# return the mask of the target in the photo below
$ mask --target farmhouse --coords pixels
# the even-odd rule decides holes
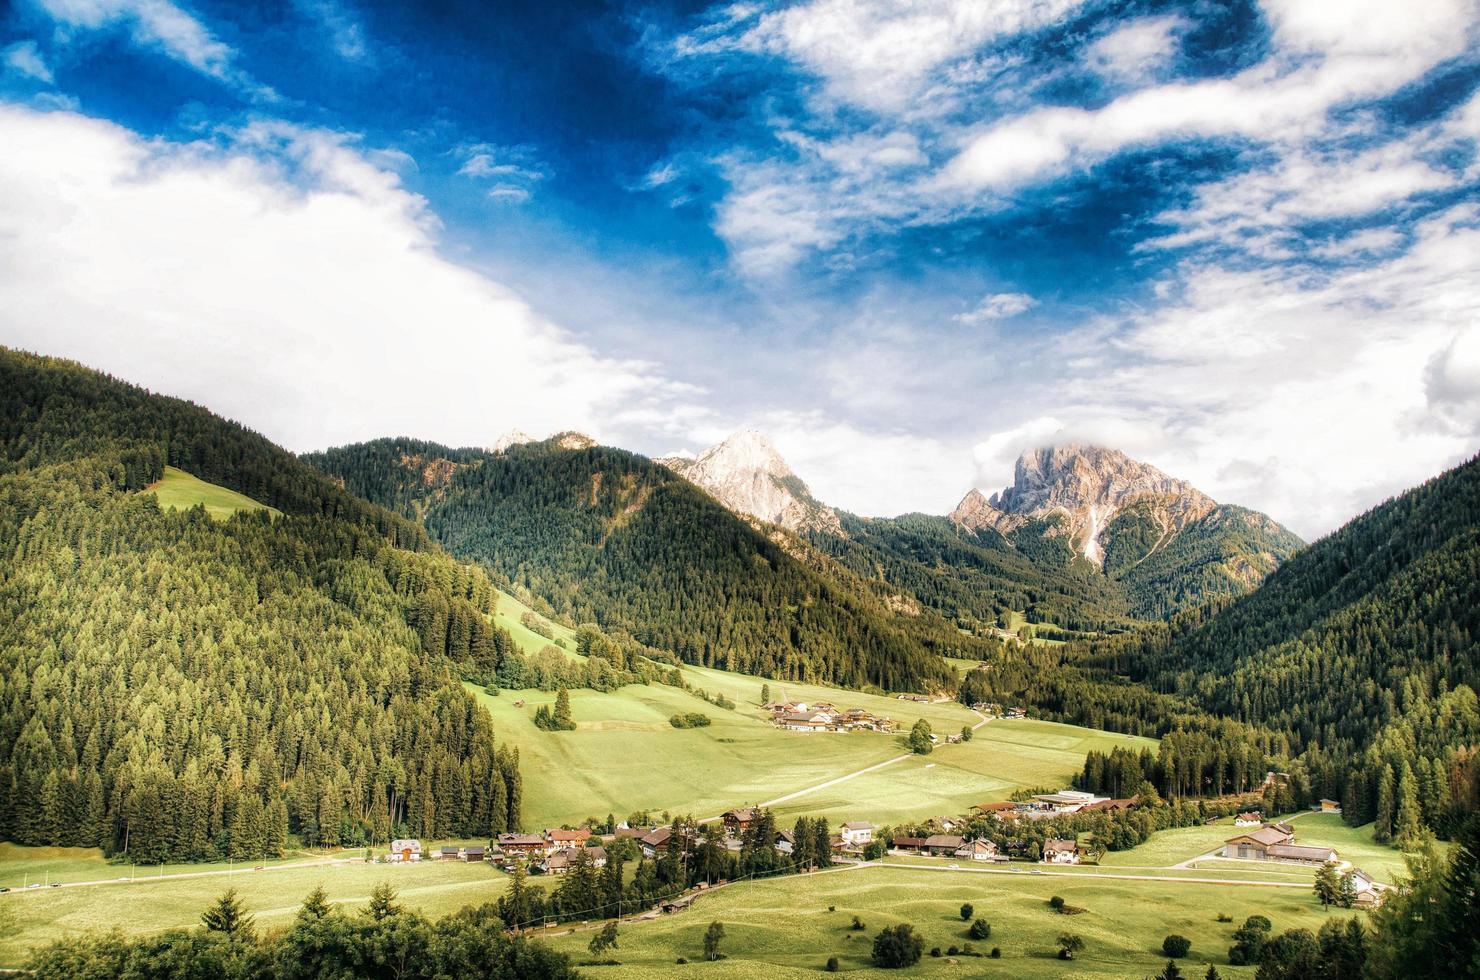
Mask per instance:
[[[724,825],[730,833],[739,833],[747,830],[756,817],[756,809],[752,807],[742,807],[729,810],[722,817]]]
[[[857,847],[872,841],[874,827],[872,823],[864,821],[857,822],[846,822],[840,826],[840,835],[845,845]]]
[[[832,716],[824,712],[796,712],[781,715],[777,720],[777,724],[786,730],[807,732],[826,731],[835,730]]]
[[[1042,850],[1042,859],[1043,863],[1060,864],[1079,864],[1079,854],[1076,841],[1067,839],[1051,838],[1044,842]]]
[[[587,827],[576,830],[557,829],[546,829],[545,836],[550,843],[560,845],[580,845],[590,838],[591,832]]]
[[[792,830],[777,830],[775,847],[778,852],[785,855],[792,855],[795,845],[795,836]]]
[[[1293,844],[1294,836],[1288,825],[1273,824],[1230,838],[1225,842],[1223,857],[1256,860],[1290,860],[1315,863],[1321,863],[1337,859],[1336,849],[1326,846],[1300,846]]]
[[[941,855],[952,855],[965,844],[965,840],[962,836],[947,834],[934,834],[925,839],[923,849],[932,854]]]
[[[421,841],[414,839],[397,839],[391,841],[390,850],[390,862],[407,862],[420,861],[422,852]]]
[[[1236,827],[1260,826],[1263,822],[1262,812],[1254,811],[1239,813],[1234,821]]]
[[[918,852],[926,850],[927,839],[918,837],[899,836],[893,838],[892,844],[894,849],[898,851],[913,851]]]
[[[1027,709],[1022,707],[1012,707],[1007,709],[1003,717],[1010,719],[1018,719],[1025,718],[1027,714]]]
[[[445,861],[456,861],[461,860],[460,848],[454,845],[450,846],[442,846],[439,850],[439,859]]]
[[[1118,799],[1100,799],[1083,807],[1081,812],[1110,812],[1128,810],[1135,806],[1139,801],[1139,797]]]
[[[953,853],[955,857],[982,862],[1004,862],[1008,860],[1007,856],[1000,854],[995,844],[988,840],[979,839],[967,843]]]
[[[994,815],[999,816],[1010,814],[1019,809],[1021,804],[1011,802],[993,802],[974,805],[973,809],[990,816]]]
[[[539,835],[525,834],[500,834],[497,838],[498,845],[505,855],[510,856],[522,855],[527,857],[538,856],[547,853],[549,846],[544,837]]]
[[[1040,809],[1048,809],[1055,813],[1074,813],[1094,803],[1108,802],[1108,798],[1097,797],[1091,793],[1073,790],[1063,790],[1057,793],[1047,794],[1038,794],[1033,797]]]
[[[1342,807],[1339,801],[1323,798],[1319,800],[1320,811],[1324,813],[1331,813],[1340,814],[1342,811]]]
[[[469,845],[464,849],[463,856],[463,860],[470,863],[479,862],[483,862],[486,857],[486,848],[482,845]]]

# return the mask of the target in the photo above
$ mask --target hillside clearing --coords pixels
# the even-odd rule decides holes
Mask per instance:
[[[163,477],[141,492],[154,495],[162,509],[181,510],[203,505],[208,515],[217,520],[224,520],[239,511],[266,510],[275,517],[281,516],[281,512],[233,490],[201,480],[186,471],[166,465]]]

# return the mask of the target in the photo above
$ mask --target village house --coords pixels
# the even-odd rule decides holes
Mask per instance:
[[[930,699],[926,696],[917,694],[907,693],[896,695],[896,699],[901,700],[914,702],[929,703]]]
[[[1038,794],[1033,797],[1038,808],[1049,810],[1056,814],[1074,813],[1092,804],[1103,802],[1108,802],[1108,798],[1097,797],[1092,793],[1067,789],[1051,794]]]
[[[487,851],[484,845],[469,845],[464,849],[463,856],[464,861],[470,863],[477,863],[485,861]]]
[[[1003,716],[1008,719],[1017,719],[1026,718],[1027,713],[1027,709],[1022,707],[1012,707],[1007,709]]]
[[[921,852],[926,850],[927,838],[904,836],[895,836],[892,841],[892,848],[897,851]]]
[[[1319,802],[1320,811],[1324,813],[1332,813],[1339,814],[1343,811],[1339,801],[1323,798]]]
[[[523,856],[528,858],[542,856],[548,852],[550,846],[543,836],[530,834],[499,834],[497,838],[497,843],[502,852],[509,857]]]
[[[1010,815],[1021,808],[1020,804],[1013,802],[993,802],[977,804],[972,808],[988,816],[996,816],[1000,817]]]
[[[1353,869],[1350,874],[1350,878],[1355,896],[1355,907],[1369,909],[1381,903],[1382,896],[1381,891],[1374,880],[1364,872],[1359,869]]]
[[[1084,806],[1080,812],[1113,812],[1132,809],[1139,801],[1139,797],[1117,799],[1100,799]]]
[[[795,836],[792,830],[777,830],[775,847],[778,853],[789,856],[793,853],[795,846]]]
[[[421,841],[414,839],[396,839],[391,841],[389,861],[394,862],[415,862],[421,860],[422,850]]]
[[[782,728],[792,731],[808,732],[829,731],[835,730],[832,716],[824,712],[797,712],[784,714],[778,717],[777,724]]]
[[[1260,826],[1263,822],[1262,812],[1254,811],[1239,813],[1236,817],[1234,823],[1235,827],[1241,827]]]
[[[730,833],[742,833],[747,830],[756,818],[756,807],[741,807],[729,810],[722,817],[724,825]]]
[[[568,830],[556,828],[546,830],[545,837],[551,844],[560,846],[581,845],[591,837],[591,831],[587,828],[582,828],[575,830]]]
[[[1008,860],[1007,856],[1000,854],[995,844],[990,840],[978,839],[967,843],[954,852],[954,857],[983,862],[997,862],[1002,863]]]
[[[1080,859],[1078,847],[1076,841],[1067,839],[1052,838],[1045,840],[1042,849],[1042,863],[1059,864],[1078,864]]]
[[[442,846],[439,850],[439,859],[445,861],[458,861],[462,859],[459,847],[453,845],[449,846]]]
[[[859,847],[871,841],[873,837],[874,824],[866,821],[844,822],[840,828],[840,835],[845,845]]]

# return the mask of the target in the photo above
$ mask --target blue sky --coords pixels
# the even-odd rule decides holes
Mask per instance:
[[[1258,507],[1309,536],[1475,452],[1480,440],[1480,15],[1473,0],[1185,2],[803,0],[795,3],[369,4],[323,0],[248,5],[164,0],[15,0],[0,20],[0,137],[12,150],[0,168],[0,341],[67,355],[238,417],[296,450],[397,432],[478,445],[515,426],[539,434],[572,427],[642,452],[698,451],[742,425],[766,430],[821,498],[866,514],[948,510],[969,487],[1004,484],[1021,449],[1070,437],[1114,444],[1227,500]]]

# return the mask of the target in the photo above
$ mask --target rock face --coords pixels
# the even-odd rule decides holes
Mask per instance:
[[[695,458],[665,457],[657,461],[702,488],[730,510],[795,531],[821,530],[842,534],[841,524],[835,511],[815,499],[805,484],[789,467],[769,439],[756,431],[746,430],[737,433]]]
[[[485,448],[490,453],[500,453],[513,446],[532,443],[537,441],[534,437],[516,428],[503,433],[491,446]]]
[[[1027,451],[1016,462],[1014,484],[988,498],[975,489],[969,492],[950,517],[959,524],[974,529],[991,527],[1007,536],[1034,521],[1046,522],[1045,536],[1067,536],[1074,551],[1097,566],[1105,564],[1104,532],[1124,509],[1134,502],[1159,531],[1160,539],[1150,546],[1153,552],[1187,526],[1209,514],[1218,504],[1189,484],[1113,449],[1073,443]]]

